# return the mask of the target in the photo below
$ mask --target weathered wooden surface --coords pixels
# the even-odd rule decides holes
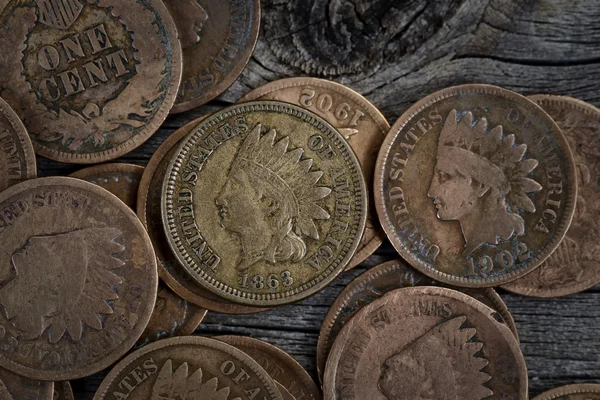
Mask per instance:
[[[171,117],[151,140],[121,160],[143,165],[165,137],[178,127],[200,115],[211,112],[235,101],[248,91],[269,81],[288,76],[314,76],[328,78],[346,84],[364,94],[384,113],[391,123],[411,104],[427,94],[448,86],[465,83],[486,83],[500,85],[524,94],[543,93],[570,95],[600,106],[600,2],[591,0],[437,0],[429,2],[418,0],[263,0],[263,29],[254,57],[240,79],[217,101],[184,114]],[[515,317],[529,370],[531,393],[535,394],[559,385],[583,382],[600,382],[600,286],[583,294],[555,300],[539,300],[507,294],[502,295]],[[276,344],[292,354],[314,375],[316,346],[320,326],[330,304],[347,282],[365,269],[361,268],[343,275],[329,288],[304,302],[252,316],[228,316],[211,313],[200,328],[199,334],[233,334],[250,335]],[[40,175],[68,174],[79,167],[39,159]],[[101,376],[73,383],[77,399],[91,399]],[[388,244],[364,264],[370,266],[393,255]]]

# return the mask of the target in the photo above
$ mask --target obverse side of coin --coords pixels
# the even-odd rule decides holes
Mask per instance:
[[[597,240],[600,236],[600,203],[598,199],[600,195],[600,110],[589,104],[569,97],[545,95],[538,95],[528,97],[544,109],[558,124],[568,141],[575,160],[578,182],[577,206],[572,223],[565,237],[557,249],[539,268],[519,279],[504,285],[504,289],[520,294],[541,297],[551,297],[564,296],[580,292],[600,283],[600,244]]]
[[[326,80],[314,78],[288,78],[272,82],[258,88],[245,95],[239,102],[258,100],[277,100],[297,105],[313,112],[323,118],[338,130],[350,144],[360,162],[368,189],[372,187],[376,158],[382,143],[390,128],[386,119],[372,103],[355,91],[345,86]],[[350,269],[363,261],[377,249],[385,238],[376,214],[373,196],[370,192],[368,217],[364,235],[357,251],[349,266]]]
[[[0,59],[0,94],[15,110],[24,122],[37,153],[61,162],[82,163],[96,163],[116,158],[136,148],[151,136],[165,119],[174,102],[181,78],[182,54],[174,23],[164,4],[158,0],[125,1],[117,0],[82,1],[78,0],[12,0],[0,13],[0,48],[7,55]]]
[[[319,117],[299,107],[279,102],[251,102],[233,106],[216,113],[202,122],[183,140],[169,165],[164,183],[161,209],[170,246],[179,261],[196,281],[219,296],[238,303],[265,307],[291,303],[307,297],[322,289],[347,267],[362,237],[366,221],[367,200],[365,184],[358,160],[340,133]]]
[[[414,287],[395,290],[374,301],[359,311],[344,327],[335,341],[327,363],[324,379],[324,400],[351,398],[377,400],[439,398],[478,400],[489,398],[527,399],[528,382],[525,362],[517,341],[506,325],[493,317],[496,312],[465,294],[445,288],[425,287]]]
[[[111,399],[145,400],[150,399],[246,399],[250,398],[272,400],[283,400],[275,383],[257,362],[241,351],[225,343],[212,339],[195,336],[164,339],[134,352],[117,364],[104,380],[94,396],[94,400]],[[130,382],[127,386],[122,382]]]
[[[245,67],[251,56],[259,34],[260,10],[260,0],[250,0],[223,1],[215,0],[166,0],[165,2],[176,23],[183,50],[183,74],[181,86],[172,112],[177,113],[186,111],[204,104],[218,96],[234,83]]]
[[[74,395],[70,383],[67,381],[63,381],[61,382],[55,382],[54,387],[54,395],[53,400],[74,400]]]
[[[0,254],[0,279],[6,283],[0,290],[0,304],[6,312],[0,313],[0,324],[7,330],[0,342],[5,350],[0,355],[0,366],[33,379],[57,381],[75,379],[93,374],[113,364],[131,348],[145,329],[154,307],[158,280],[155,254],[146,231],[133,212],[115,196],[93,184],[73,178],[55,177],[31,180],[15,185],[0,194],[0,240],[3,244]]]
[[[445,89],[427,96],[404,113],[394,125],[385,140],[378,157],[375,180],[376,207],[382,225],[395,248],[411,265],[434,279],[456,286],[487,287],[503,284],[516,279],[535,269],[556,249],[567,231],[574,213],[577,188],[574,162],[566,140],[556,123],[534,102],[508,90],[488,85],[464,85]]]
[[[537,396],[532,400],[600,400],[600,385],[596,384],[577,384],[573,385],[569,385],[553,389]]]
[[[0,390],[0,399],[4,400],[8,399],[21,400],[52,400],[53,398],[54,383],[50,382],[45,382],[38,380],[34,380],[17,375],[3,368],[0,368],[0,383],[4,385],[4,390]]]

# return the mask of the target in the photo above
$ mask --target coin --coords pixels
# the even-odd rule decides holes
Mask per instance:
[[[402,260],[397,259],[378,265],[368,270],[348,284],[332,304],[322,324],[317,347],[317,369],[320,381],[322,380],[326,362],[334,341],[345,324],[363,307],[387,293],[398,288],[418,286],[438,286],[438,282],[422,274],[410,267]],[[491,288],[474,289],[464,288],[458,290],[474,298],[499,313],[502,319],[507,325],[518,340],[518,332],[513,318],[506,305],[498,294]]]
[[[357,159],[346,141],[333,127],[319,117],[301,108],[284,103],[267,101],[238,104],[215,113],[200,124],[183,140],[169,165],[164,183],[161,208],[168,241],[178,260],[196,281],[219,296],[238,303],[265,307],[290,303],[307,297],[322,289],[346,268],[360,241],[366,222],[367,199],[364,179]]]
[[[375,106],[357,92],[343,85],[330,81],[314,78],[286,78],[269,83],[254,90],[244,96],[239,102],[258,100],[275,100],[290,103],[304,108],[315,113],[324,119],[337,129],[349,143],[361,164],[368,189],[372,187],[375,164],[377,155],[383,141],[390,129],[388,122]],[[369,199],[369,208],[365,232],[356,254],[350,263],[348,268],[352,268],[362,262],[380,246],[385,237],[377,218],[375,211],[374,199],[371,191]]]
[[[54,387],[54,395],[53,400],[74,400],[74,395],[70,383],[67,381],[63,381],[61,382],[55,382]]]
[[[182,54],[174,23],[163,3],[158,0],[125,1],[117,0],[88,1],[78,0],[25,0],[9,2],[0,14],[0,48],[7,56],[0,58],[0,94],[15,110],[24,122],[37,153],[57,161],[75,163],[96,163],[116,158],[136,148],[150,137],[165,119],[174,103],[181,78]]]
[[[292,396],[286,388],[282,385],[276,381],[275,382],[277,388],[281,395],[283,399],[284,400],[295,400],[294,396]]]
[[[535,269],[556,249],[567,231],[574,212],[577,187],[574,162],[566,140],[556,123],[534,102],[508,90],[488,85],[464,85],[445,89],[427,96],[404,113],[394,125],[385,140],[378,157],[375,176],[375,192],[377,212],[383,227],[395,248],[411,265],[432,278],[455,286],[478,287],[497,286],[518,278]]]
[[[353,398],[374,400],[436,398],[477,400],[491,397],[527,400],[528,383],[525,362],[517,341],[504,322],[500,322],[495,318],[496,312],[469,296],[450,289],[434,287],[412,287],[392,291],[361,309],[342,329],[335,342],[328,359],[324,379],[324,400]]]
[[[145,400],[150,399],[239,399],[283,400],[274,382],[264,370],[252,358],[236,348],[216,340],[195,336],[165,339],[147,346],[134,352],[118,363],[106,377],[95,394],[94,400],[113,399]]]
[[[93,184],[73,178],[55,177],[30,180],[13,186],[0,194],[0,241],[3,245],[0,251],[0,280],[5,283],[0,290],[0,304],[4,311],[0,316],[0,324],[5,333],[0,340],[4,351],[0,355],[0,366],[32,379],[55,381],[75,379],[93,374],[111,365],[126,353],[140,336],[149,321],[156,297],[157,283],[156,260],[148,235],[134,213],[114,195]]]
[[[0,98],[0,191],[25,180],[35,178],[37,173],[36,168],[36,160],[32,144],[27,132],[23,124],[15,113],[5,101]]]
[[[569,385],[553,389],[537,396],[532,400],[600,400],[600,385],[596,384],[576,384],[572,385]]]
[[[321,399],[321,395],[320,391],[313,380],[299,363],[295,359],[285,352],[277,347],[263,341],[249,337],[235,336],[219,336],[214,338],[216,339],[225,342],[239,349],[257,361],[266,372],[277,382],[283,385],[292,396],[298,400],[317,400]]]
[[[0,383],[4,390],[0,390],[0,399],[5,400],[52,400],[54,384],[51,382],[44,382],[42,381],[29,379],[15,374],[3,368],[0,368]]]
[[[575,160],[578,182],[578,191],[576,212],[567,234],[557,249],[539,268],[519,279],[504,285],[504,289],[519,294],[540,297],[553,297],[564,296],[580,292],[600,283],[600,245],[597,240],[600,235],[600,203],[598,199],[600,192],[600,110],[589,104],[569,97],[545,95],[539,95],[529,97],[543,108],[558,124],[568,141]]]
[[[204,104],[218,96],[234,83],[245,67],[251,56],[259,34],[260,10],[260,0],[238,0],[225,2],[216,0],[166,0],[165,3],[173,16],[178,29],[183,50],[183,74],[181,86],[172,112],[177,113],[186,111]]]

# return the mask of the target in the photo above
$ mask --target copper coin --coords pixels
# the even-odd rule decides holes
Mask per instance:
[[[578,180],[578,191],[576,212],[567,234],[555,252],[536,270],[517,280],[504,285],[504,289],[519,294],[540,297],[553,297],[564,296],[580,292],[600,283],[600,244],[597,240],[600,236],[600,203],[598,199],[600,195],[600,110],[589,104],[569,97],[545,95],[539,95],[529,97],[543,108],[557,123],[566,137],[574,156]]]
[[[160,206],[163,180],[165,176],[169,161],[175,153],[177,145],[196,126],[207,116],[204,116],[185,125],[170,135],[155,152],[146,167],[140,183],[138,194],[137,210],[138,216],[148,231],[157,255],[160,277],[174,292],[189,302],[213,311],[230,314],[248,314],[266,310],[267,309],[233,304],[219,297],[196,283],[178,261],[168,245],[163,226]]]
[[[556,249],[567,231],[574,213],[577,188],[574,162],[566,140],[556,123],[535,103],[516,93],[490,85],[463,85],[442,90],[426,97],[414,105],[399,118],[386,138],[379,154],[376,168],[375,191],[377,212],[383,227],[395,248],[411,265],[432,278],[452,285],[468,287],[489,287],[503,284],[516,279],[535,269]]]
[[[0,59],[0,94],[15,110],[24,122],[37,153],[57,161],[75,163],[96,163],[116,158],[136,148],[150,137],[165,119],[174,103],[181,78],[182,54],[174,23],[163,3],[158,0],[125,1],[119,0],[84,1],[80,0],[12,0],[0,14],[0,49],[5,54]]]
[[[74,400],[74,395],[70,383],[67,381],[63,381],[61,382],[55,382],[54,387],[54,395],[53,400]]]
[[[291,395],[287,389],[282,385],[279,382],[275,381],[277,388],[281,395],[283,399],[284,400],[295,400],[295,397]]]
[[[283,400],[275,383],[263,369],[249,356],[234,347],[213,339],[192,336],[166,339],[146,346],[134,352],[118,363],[106,377],[95,394],[94,400],[111,399],[145,400],[150,399],[241,399]]]
[[[334,344],[328,359],[324,379],[324,400],[353,398],[374,400],[397,399],[459,399],[478,400],[492,397],[519,400],[527,399],[528,382],[525,362],[517,341],[505,323],[495,319],[496,312],[469,296],[450,289],[434,287],[412,287],[392,291],[361,309],[342,329]]]
[[[344,325],[363,307],[387,293],[398,288],[420,286],[436,286],[440,283],[422,274],[410,267],[402,260],[394,260],[376,266],[368,270],[348,284],[332,304],[322,324],[317,347],[317,368],[319,377],[322,381],[325,365],[333,343]],[[491,288],[474,289],[464,288],[458,290],[474,298],[499,313],[501,317],[518,340],[518,332],[513,318],[502,298]]]
[[[15,185],[0,194],[0,257],[1,273],[0,304],[4,312],[0,313],[0,324],[4,333],[0,342],[5,350],[0,355],[0,366],[30,378],[55,381],[75,379],[90,375],[111,365],[126,353],[141,335],[150,318],[156,297],[157,284],[156,259],[146,231],[133,212],[115,196],[93,184],[73,178],[55,177],[31,180]]]
[[[572,385],[569,385],[553,389],[537,396],[532,400],[600,400],[600,385],[596,384],[576,384]]]
[[[355,91],[343,85],[330,81],[314,78],[288,78],[272,82],[258,88],[245,95],[239,102],[258,100],[277,100],[297,105],[313,112],[327,121],[341,133],[351,146],[361,164],[366,183],[368,188],[372,187],[376,159],[383,140],[389,131],[390,127],[386,119],[372,103]],[[371,191],[369,199],[369,209],[365,232],[355,255],[351,261],[348,268],[352,268],[361,263],[380,246],[385,237],[376,215],[373,195]]]
[[[230,1],[208,0],[164,0],[173,17],[178,29],[183,50],[183,74],[181,86],[172,112],[177,113],[186,111],[204,104],[218,96],[234,83],[245,67],[251,56],[259,34],[260,10],[260,0],[240,0]]]
[[[27,132],[23,124],[15,113],[5,101],[0,98],[0,191],[25,180],[35,178],[37,173],[36,166],[36,160],[32,144]]]
[[[277,382],[283,385],[292,396],[298,400],[317,400],[321,399],[321,395],[320,391],[310,376],[298,362],[291,356],[282,350],[268,343],[250,337],[234,336],[219,336],[214,338],[216,339],[225,342],[241,350],[257,361],[268,374]]]
[[[52,400],[53,398],[54,383],[34,380],[17,375],[3,368],[0,368],[0,384],[3,384],[3,390],[0,390],[0,400]]]
[[[262,101],[238,104],[215,113],[193,129],[192,133],[183,139],[169,165],[163,187],[161,209],[168,241],[177,258],[191,276],[204,287],[216,294],[237,303],[264,307],[291,303],[305,298],[321,290],[346,268],[360,243],[366,222],[367,200],[365,183],[358,160],[340,133],[323,119],[303,109],[286,103]]]

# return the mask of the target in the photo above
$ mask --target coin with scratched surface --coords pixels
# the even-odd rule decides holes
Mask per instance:
[[[53,400],[54,383],[50,382],[45,382],[38,380],[34,380],[17,375],[3,368],[0,368],[0,384],[3,384],[3,390],[0,389],[0,400]]]
[[[537,396],[532,400],[600,400],[600,385],[596,384],[576,384],[572,385],[569,385],[553,389]]]
[[[388,122],[378,109],[365,98],[350,88],[334,82],[315,78],[286,78],[269,83],[254,90],[244,96],[239,102],[258,100],[277,100],[297,105],[313,112],[323,118],[338,130],[350,144],[360,162],[368,188],[372,188],[375,163],[381,145],[390,128]],[[350,269],[363,261],[379,247],[385,237],[377,218],[372,191],[369,200],[369,208],[366,229],[358,249],[349,266]]]
[[[174,23],[164,4],[158,0],[123,1],[119,0],[84,1],[80,0],[11,0],[0,13],[0,50],[4,53],[0,60],[0,94],[15,110],[24,122],[37,153],[61,162],[80,163],[96,163],[116,158],[136,148],[150,137],[165,119],[174,103],[181,78],[182,54]]]
[[[391,400],[402,399],[450,399],[481,400],[489,398],[527,399],[528,383],[525,362],[517,341],[504,322],[498,321],[493,310],[467,295],[450,289],[434,287],[415,287],[395,290],[374,301],[360,310],[342,329],[334,344],[327,362],[324,380],[324,400],[345,399]]]
[[[367,199],[365,184],[359,163],[346,140],[328,123],[313,113],[286,103],[263,101],[244,103],[227,108],[208,117],[183,139],[169,165],[163,187],[161,209],[168,241],[178,260],[196,281],[219,296],[238,303],[265,307],[286,304],[303,299],[322,289],[347,267],[360,242],[366,222]]]
[[[432,278],[455,286],[488,287],[500,285],[516,279],[532,271],[551,255],[566,233],[574,213],[577,188],[574,161],[565,138],[552,118],[531,100],[508,90],[488,85],[464,85],[445,89],[430,95],[415,104],[398,119],[385,140],[378,157],[375,175],[375,193],[377,212],[383,227],[394,247],[411,265]]]
[[[557,249],[539,268],[519,279],[504,285],[503,288],[515,293],[539,297],[553,297],[564,296],[584,291],[600,282],[600,213],[600,128],[600,110],[590,104],[569,97],[546,95],[538,95],[529,97],[543,108],[558,124],[568,141],[575,160],[578,182],[577,205],[574,218],[565,237]]]
[[[270,377],[252,358],[234,347],[217,340],[195,336],[164,339],[136,351],[118,363],[106,377],[95,394],[94,400],[124,399],[133,400],[163,399],[246,399],[283,400],[274,381]]]
[[[67,381],[60,382],[54,382],[54,395],[53,400],[74,400],[74,395],[70,383]]]
[[[91,375],[111,365],[126,353],[141,335],[149,320],[155,303],[158,277],[155,255],[146,231],[133,212],[115,196],[96,185],[74,178],[54,177],[31,180],[15,185],[0,194],[0,272],[3,285],[0,289],[0,304],[4,312],[0,314],[0,324],[5,332],[0,342],[6,350],[0,353],[0,366],[33,379],[58,381],[75,379]]]

